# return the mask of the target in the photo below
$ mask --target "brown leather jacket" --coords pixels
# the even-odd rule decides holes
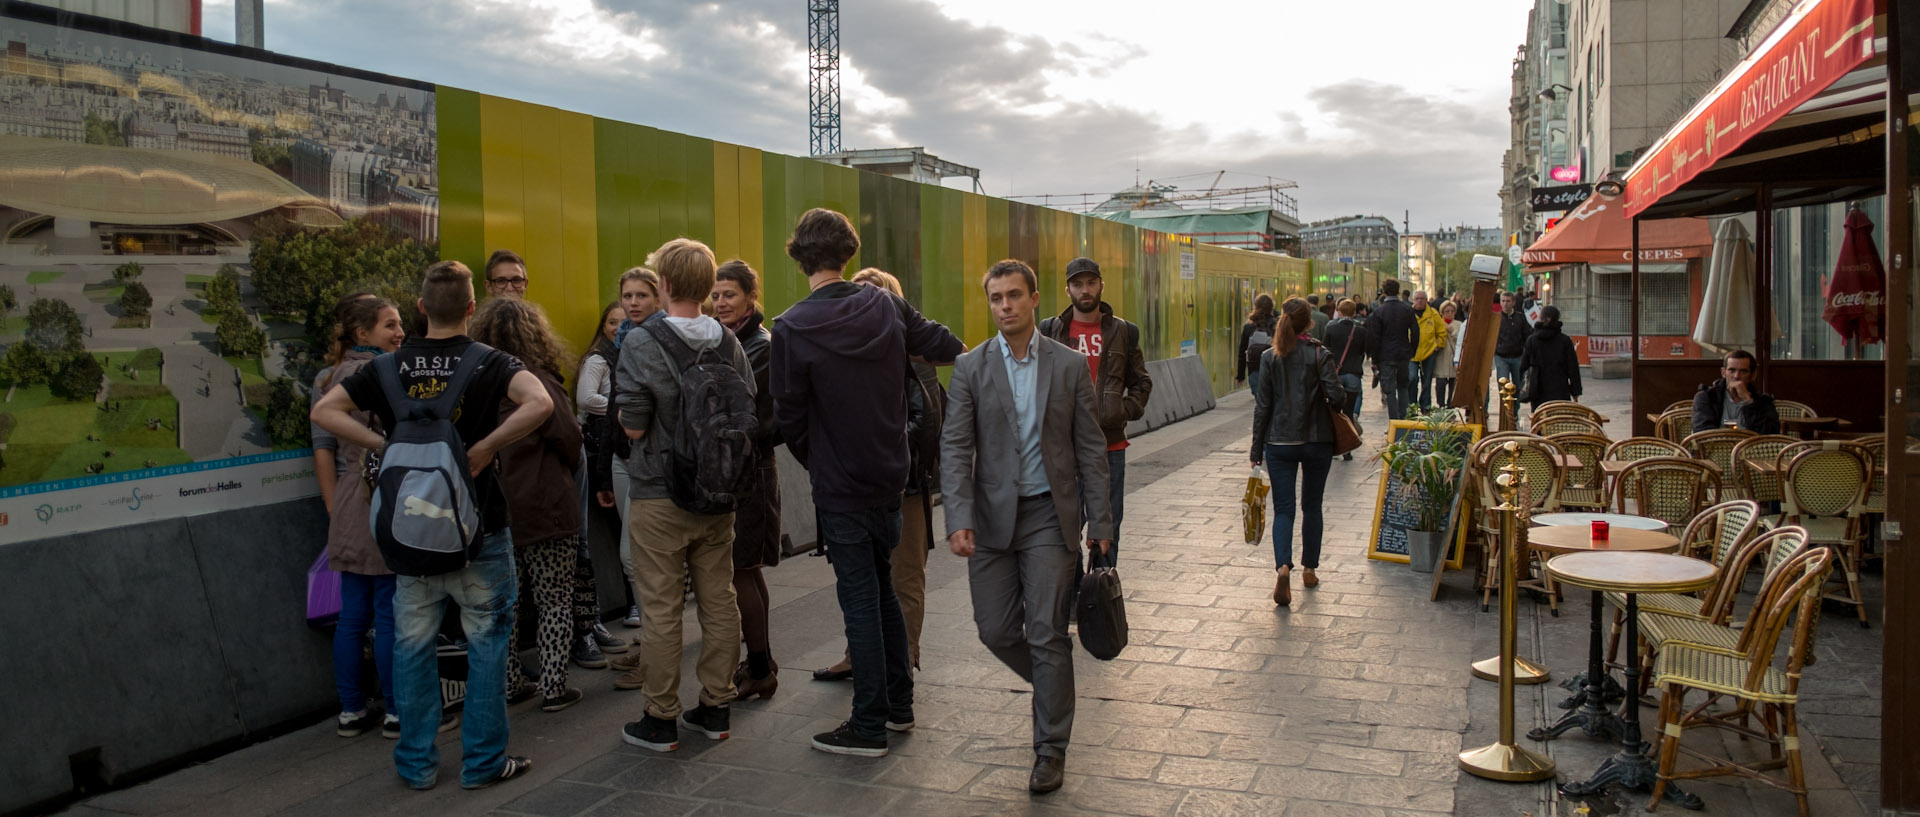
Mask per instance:
[[[1101,313],[1102,343],[1094,391],[1096,404],[1092,409],[1109,445],[1126,440],[1125,425],[1144,416],[1152,385],[1140,347],[1139,330],[1134,324],[1114,316],[1111,306],[1103,301],[1098,305]],[[1059,315],[1043,320],[1039,328],[1042,335],[1071,348],[1077,348],[1068,335],[1073,310],[1071,305]]]
[[[502,488],[508,502],[513,538],[518,547],[581,534],[580,501],[575,474],[582,458],[582,431],[571,410],[553,410],[547,420],[533,432],[503,448],[497,456],[501,469]],[[567,394],[552,373],[530,369],[546,388],[556,407],[566,405]],[[503,401],[503,419],[513,407]]]

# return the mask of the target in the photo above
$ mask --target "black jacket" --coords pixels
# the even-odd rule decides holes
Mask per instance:
[[[1577,398],[1582,392],[1577,352],[1570,338],[1563,333],[1561,323],[1556,320],[1540,323],[1524,342],[1521,369],[1523,381],[1529,383],[1526,398],[1535,408],[1544,402]]]
[[[1499,318],[1500,322],[1495,351],[1496,356],[1509,358],[1522,356],[1531,330],[1522,310],[1517,303],[1513,310],[1500,313]]]
[[[1252,335],[1257,331],[1264,331],[1271,340],[1277,321],[1277,314],[1268,316],[1265,320],[1257,322],[1252,320],[1245,322],[1240,331],[1237,347],[1235,381],[1244,381],[1248,370],[1258,373],[1260,358],[1265,349],[1256,348],[1250,349]]]
[[[1335,356],[1317,341],[1308,339],[1297,342],[1290,353],[1281,358],[1273,348],[1263,354],[1261,386],[1255,392],[1256,406],[1251,455],[1253,461],[1263,461],[1265,446],[1271,441],[1315,443],[1333,442],[1332,422],[1327,410],[1328,400],[1334,406],[1345,405],[1346,398],[1334,370]]]
[[[1383,301],[1368,320],[1367,325],[1374,338],[1376,363],[1382,367],[1391,362],[1405,363],[1412,360],[1418,348],[1420,335],[1417,318],[1410,304],[1397,298],[1391,298]]]
[[[780,441],[774,415],[774,401],[770,386],[771,334],[764,326],[764,315],[756,308],[734,332],[753,370],[753,378],[756,389],[755,404],[758,423],[755,433],[756,449],[762,457],[769,456]]]
[[[1727,386],[1724,378],[1699,387],[1694,398],[1692,412],[1692,431],[1697,432],[1722,428],[1724,407],[1727,396]],[[1780,434],[1780,424],[1773,396],[1755,391],[1751,393],[1751,401],[1741,409],[1739,428],[1761,434]]]
[[[1101,334],[1097,373],[1094,384],[1095,403],[1094,414],[1109,446],[1126,440],[1126,424],[1143,417],[1153,384],[1146,367],[1137,326],[1113,315],[1112,307],[1103,301],[1099,303]],[[1070,306],[1059,315],[1042,321],[1038,329],[1042,335],[1071,348],[1076,348],[1069,331],[1074,307]]]
[[[1372,334],[1365,325],[1353,318],[1336,318],[1328,324],[1325,333],[1325,346],[1335,361],[1338,374],[1362,375],[1365,359],[1374,355]],[[1340,358],[1344,352],[1346,357],[1343,363]],[[1347,347],[1351,335],[1351,348]]]

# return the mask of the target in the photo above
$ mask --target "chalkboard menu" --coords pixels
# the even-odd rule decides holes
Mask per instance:
[[[1405,530],[1417,523],[1417,496],[1383,464],[1379,482],[1379,493],[1376,504],[1378,510],[1369,539],[1368,558],[1389,561],[1410,562]],[[1443,561],[1447,567],[1458,569],[1462,566],[1467,529],[1460,518],[1465,491],[1466,469],[1462,468],[1458,476],[1446,526],[1451,543]],[[1411,439],[1416,446],[1425,448],[1426,424],[1422,422],[1398,420],[1389,422],[1388,444]],[[1480,439],[1482,426],[1475,424],[1453,424],[1452,428],[1468,434],[1465,447],[1469,448]]]

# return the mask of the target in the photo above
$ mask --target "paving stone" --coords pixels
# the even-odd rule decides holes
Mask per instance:
[[[1263,767],[1257,775],[1252,788],[1256,793],[1276,795],[1292,798],[1334,801],[1342,800],[1347,790],[1347,781],[1350,776],[1342,773],[1294,768],[1270,767]]]
[[[1348,800],[1358,804],[1429,811],[1449,812],[1453,810],[1454,800],[1453,786],[1444,783],[1396,778],[1374,777],[1353,777],[1349,779]]]
[[[892,789],[846,782],[829,778],[816,779],[784,802],[781,807],[785,810],[834,815],[863,814],[877,814],[900,797],[902,792]]]
[[[778,806],[810,783],[809,779],[799,775],[755,769],[728,769],[691,794],[697,798],[726,801],[764,807]]]
[[[1219,743],[1221,736],[1182,730],[1139,727],[1130,727],[1118,731],[1105,743],[1109,748],[1150,752],[1164,754],[1203,757],[1210,755]]]
[[[681,817],[689,814],[703,804],[698,801],[649,792],[629,792],[620,795],[584,813],[584,817]]]
[[[1176,817],[1271,817],[1282,812],[1287,804],[1285,799],[1271,796],[1234,792],[1203,790],[1195,790],[1187,793],[1175,811]]]
[[[1180,722],[1189,710],[1184,707],[1115,700],[1100,702],[1096,708],[1081,706],[1075,718],[1086,717],[1125,726],[1171,727]]]
[[[1206,709],[1188,709],[1178,725],[1180,729],[1255,737],[1266,737],[1274,734],[1286,721],[1282,717]]]
[[[738,803],[726,802],[714,802],[705,804],[693,812],[689,817],[782,817],[791,813]]]
[[[876,783],[900,787],[928,789],[950,793],[959,792],[988,768],[984,765],[949,759],[935,759],[904,757],[898,759],[890,768],[876,779]]]
[[[535,789],[507,803],[503,808],[516,812],[541,817],[568,817],[586,810],[598,803],[620,793],[618,789],[563,781],[556,781]]]
[[[1150,780],[1164,758],[1163,754],[1092,746],[1077,746],[1069,750],[1068,764],[1069,780],[1076,774],[1090,776],[1130,780]],[[1025,764],[1030,771],[1032,758],[1030,753]]]
[[[1323,743],[1316,745],[1306,764],[1308,769],[1380,775],[1399,775],[1404,771],[1405,759],[1403,752],[1364,748],[1337,743]]]
[[[720,769],[703,764],[680,763],[653,758],[642,758],[639,762],[608,779],[606,785],[619,789],[677,795],[689,794],[705,785],[719,775]]]
[[[1186,791],[1166,786],[1094,777],[1085,779],[1078,789],[1069,795],[1068,802],[1074,807],[1108,813],[1131,815],[1138,817],[1161,817],[1171,815]]]
[[[1161,764],[1155,779],[1160,783],[1184,787],[1244,791],[1250,788],[1259,766],[1251,763],[1180,757],[1168,757]]]
[[[1285,813],[1287,817],[1389,817],[1383,809],[1374,807],[1343,803],[1295,800],[1289,804]]]

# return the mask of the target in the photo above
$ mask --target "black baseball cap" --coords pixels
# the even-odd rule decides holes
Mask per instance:
[[[1070,262],[1066,268],[1066,278],[1070,281],[1077,276],[1084,274],[1090,274],[1097,278],[1103,277],[1099,265],[1090,258],[1080,257]]]

